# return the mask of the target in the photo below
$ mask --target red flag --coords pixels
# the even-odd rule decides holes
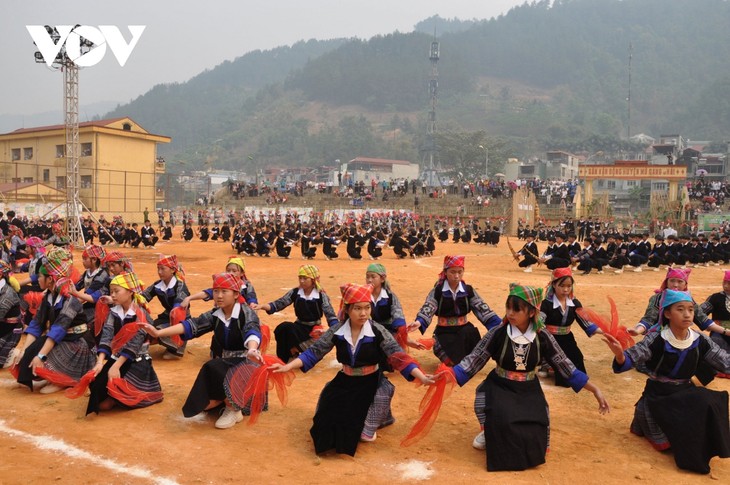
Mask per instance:
[[[187,316],[186,310],[182,307],[174,307],[170,312],[170,327],[179,324],[185,320]],[[183,345],[183,341],[179,335],[170,336],[171,341],[177,346],[180,347]]]

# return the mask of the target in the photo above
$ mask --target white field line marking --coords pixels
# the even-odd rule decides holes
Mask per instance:
[[[85,460],[90,462],[95,465],[108,469],[116,473],[129,475],[137,478],[146,479],[160,485],[176,485],[179,483],[174,480],[169,478],[154,476],[150,471],[140,467],[131,465],[119,464],[110,459],[95,455],[74,446],[62,440],[46,435],[35,435],[11,428],[6,425],[4,420],[0,420],[0,432],[23,440],[40,449],[64,454],[72,458]]]

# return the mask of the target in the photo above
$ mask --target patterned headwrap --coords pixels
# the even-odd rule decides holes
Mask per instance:
[[[666,276],[659,290],[655,291],[658,293],[663,291],[667,289],[668,281],[670,279],[680,279],[688,282],[689,277],[692,269],[669,268]]]
[[[226,267],[231,264],[234,264],[240,267],[242,272],[245,272],[245,263],[243,258],[239,256],[230,256],[226,264]]]
[[[681,291],[671,290],[667,289],[661,303],[661,310],[664,310],[673,304],[684,301],[688,302],[692,302],[693,300],[689,291]]]
[[[4,277],[9,275],[12,271],[12,267],[6,262],[2,260],[0,260],[0,277]]]
[[[50,227],[52,227],[52,231],[55,233],[59,233],[62,232],[62,227],[60,223],[55,223]]]
[[[227,289],[232,290],[237,293],[241,290],[241,280],[236,276],[230,273],[220,273],[212,276],[213,282],[212,289]]]
[[[453,267],[464,268],[465,266],[465,256],[461,255],[453,256],[448,255],[444,257],[443,267],[442,271],[439,275],[439,280],[442,281],[446,279],[446,270]]]
[[[345,306],[357,303],[371,303],[371,294],[373,289],[372,285],[367,284],[365,285],[359,285],[350,283],[340,286],[342,298],[338,314],[338,318],[340,321],[344,321],[348,318],[345,314]]]
[[[37,254],[45,254],[45,248],[44,241],[38,237],[32,236],[26,239],[26,246],[33,248]]]
[[[385,278],[387,275],[385,266],[379,263],[372,263],[367,266],[366,273],[370,272],[375,273],[383,277],[384,277],[384,282],[383,280],[382,286],[388,290],[390,290],[390,286],[388,280]]]
[[[59,247],[54,247],[48,251],[48,252],[42,263],[40,273],[44,274],[57,281],[61,278],[68,278],[71,274],[72,267],[73,263],[71,253],[66,249]]]
[[[144,289],[143,282],[139,280],[135,273],[129,272],[125,273],[122,273],[116,276],[111,280],[110,285],[116,285],[131,291],[134,295],[133,298],[136,303],[141,306],[146,306],[146,299],[140,294]]]
[[[133,272],[131,260],[122,253],[118,251],[112,251],[107,253],[106,253],[102,260],[102,265],[107,265],[113,262],[117,262],[121,263],[127,272]]]
[[[22,238],[23,236],[23,231],[17,226],[11,224],[11,225],[8,226],[8,231],[11,236],[16,235]]]
[[[318,291],[323,291],[320,282],[320,276],[319,271],[317,267],[313,265],[302,265],[298,271],[298,276],[302,276],[310,278],[314,280],[315,286]]]
[[[554,269],[552,273],[551,280],[548,285],[546,292],[545,299],[552,299],[554,293],[554,289],[553,284],[558,280],[567,277],[573,278],[573,274],[570,267],[566,267],[564,268],[558,268]],[[569,296],[572,300],[574,298],[574,294],[572,288]]]
[[[182,267],[179,263],[176,255],[160,255],[160,256],[157,262],[157,266],[162,266],[171,268],[175,272],[175,276],[180,280],[184,280],[184,272]]]
[[[509,292],[509,296],[515,296],[525,301],[536,310],[535,316],[533,317],[533,321],[536,331],[544,327],[544,324],[541,312],[539,310],[543,298],[544,290],[538,287],[520,285],[516,283],[510,283]]]
[[[92,244],[85,247],[82,254],[82,257],[95,258],[101,262],[104,258],[105,254],[105,249],[101,246]]]

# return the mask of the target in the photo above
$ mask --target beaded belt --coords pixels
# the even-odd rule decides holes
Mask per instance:
[[[374,373],[378,371],[380,365],[377,364],[369,366],[353,367],[347,365],[343,365],[342,372],[349,376],[366,376]]]
[[[313,321],[305,321],[297,320],[297,324],[298,323],[308,326],[312,326],[319,325],[321,322],[321,320]]]
[[[223,350],[222,353],[222,358],[242,358],[246,357],[247,353],[247,351],[243,350]]]
[[[76,335],[85,333],[88,329],[88,325],[87,324],[83,324],[81,325],[80,325],[68,328],[66,332],[68,334],[76,334]]]
[[[513,381],[517,381],[521,382],[534,380],[536,376],[536,372],[534,371],[525,372],[511,371],[504,369],[496,365],[495,369],[495,373],[499,376],[506,379]]]
[[[571,333],[571,326],[573,325],[563,326],[549,325],[545,325],[545,330],[554,335],[566,335]]]
[[[15,325],[19,323],[21,321],[19,317],[10,317],[12,318],[7,318],[3,321],[5,322],[0,322],[0,323],[4,323],[8,325]]]
[[[652,380],[663,383],[675,384],[677,385],[686,384],[692,381],[689,379],[676,379],[663,376],[651,375],[650,373],[649,378]]]
[[[438,317],[438,326],[460,326],[465,325],[467,322],[468,324],[466,316],[460,316],[456,317]]]

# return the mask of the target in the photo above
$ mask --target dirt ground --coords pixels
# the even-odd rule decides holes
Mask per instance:
[[[589,339],[582,333],[576,333],[591,379],[602,388],[611,406],[610,414],[600,417],[594,397],[588,392],[575,393],[543,382],[551,417],[551,448],[545,465],[523,472],[487,473],[484,453],[470,447],[478,425],[472,409],[475,388],[493,367],[492,361],[474,380],[450,394],[429,436],[408,449],[398,445],[418,416],[418,405],[425,391],[395,375],[389,376],[397,390],[392,407],[397,423],[378,432],[377,442],[360,444],[355,458],[333,454],[317,457],[308,433],[320,390],[335,374],[333,353],[307,374],[299,373],[290,390],[288,406],[282,407],[272,393],[270,408],[253,427],[244,421],[228,431],[214,429],[215,415],[204,421],[183,419],[180,409],[201,365],[208,359],[208,336],[191,342],[182,361],[161,360],[162,347],[153,347],[152,354],[165,394],[164,402],[142,410],[117,410],[84,418],[86,399],[70,400],[61,394],[43,395],[13,388],[8,371],[0,371],[0,442],[0,483],[243,483],[398,483],[418,480],[456,484],[490,480],[494,483],[705,483],[712,479],[730,482],[730,460],[713,459],[711,476],[701,476],[677,470],[670,452],[658,453],[644,440],[628,433],[634,405],[640,396],[646,377],[634,372],[618,375],[611,373],[611,353],[600,339]],[[498,248],[449,242],[437,246],[436,257],[414,260],[396,260],[391,251],[381,261],[410,321],[435,281],[445,254],[466,254],[466,279],[495,310],[503,311],[509,282],[545,286],[550,275],[543,267],[527,275],[515,265],[503,240]],[[664,272],[632,273],[577,276],[576,295],[584,305],[608,314],[607,293],[616,299],[622,324],[637,323],[652,292],[661,282]],[[179,255],[192,293],[211,285],[210,273],[222,271],[231,247],[223,243],[159,243],[156,250],[126,250],[145,283],[156,281],[155,261],[160,252]],[[296,270],[302,262],[296,247],[292,259],[247,257],[247,275],[255,286],[260,302],[272,301],[297,284]],[[339,284],[363,281],[368,260],[351,261],[345,256],[334,262],[320,256],[313,262],[321,269],[323,285],[339,306]],[[724,267],[695,268],[690,279],[690,288],[698,302],[721,288]],[[38,447],[52,448],[52,438],[79,448],[73,457]],[[294,318],[290,307],[280,315],[261,314],[261,320],[273,328],[281,321]],[[434,370],[438,362],[430,351],[414,351],[425,370]],[[730,380],[714,380],[711,389],[730,390]],[[193,302],[192,311],[196,315],[210,308],[206,302]],[[111,462],[122,468],[116,471],[107,466]],[[155,300],[152,313],[160,308]]]

